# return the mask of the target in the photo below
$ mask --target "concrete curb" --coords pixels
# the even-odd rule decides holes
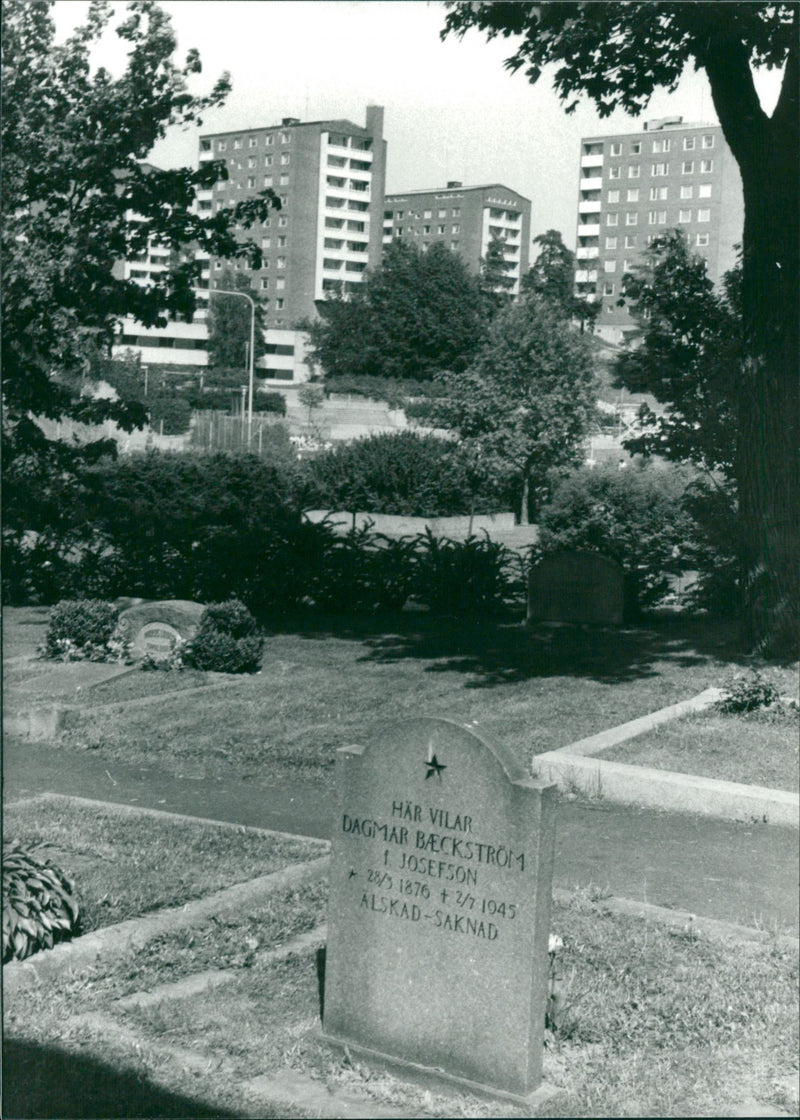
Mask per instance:
[[[320,879],[327,869],[330,857],[324,856],[319,859],[292,865],[277,872],[238,884],[180,907],[162,911],[148,917],[133,919],[84,935],[72,942],[59,944],[48,950],[44,950],[23,961],[13,961],[3,966],[3,990],[6,997],[24,988],[44,982],[69,970],[87,968],[106,958],[117,956],[132,949],[140,948],[157,936],[193,926],[206,919],[233,910],[239,910],[285,889],[299,886]]]
[[[599,759],[593,756],[612,746],[640,735],[659,725],[708,708],[722,695],[721,689],[709,688],[694,697],[558,749],[534,757],[531,764],[533,777],[558,785],[563,790],[572,790],[588,796],[618,803],[748,822],[752,820],[800,829],[800,795],[792,792]]]

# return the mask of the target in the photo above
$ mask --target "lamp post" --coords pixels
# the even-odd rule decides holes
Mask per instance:
[[[255,324],[255,304],[253,299],[245,292],[220,289],[214,289],[208,288],[209,299],[212,295],[226,295],[244,298],[249,302],[251,310],[250,338],[248,355],[249,377],[247,414],[247,449],[251,449],[252,442],[253,400],[254,380],[254,346]]]

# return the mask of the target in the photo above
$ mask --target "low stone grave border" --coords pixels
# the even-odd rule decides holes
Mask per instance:
[[[631,739],[665,723],[691,713],[706,710],[722,696],[721,689],[709,688],[694,697],[558,749],[535,756],[532,761],[533,777],[558,784],[559,788],[621,804],[637,805],[677,812],[689,812],[711,817],[800,828],[800,794],[787,791],[600,759],[594,756],[614,745]]]

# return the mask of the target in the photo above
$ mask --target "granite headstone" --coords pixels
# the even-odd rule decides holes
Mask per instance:
[[[323,1037],[373,1057],[516,1101],[528,1101],[540,1085],[547,992],[549,924],[554,843],[555,787],[533,781],[509,753],[478,736],[473,729],[445,719],[420,718],[381,727],[364,745],[339,749],[337,760],[337,816],[332,838],[331,879],[325,977]]]
[[[116,636],[120,639],[132,642],[132,656],[139,658],[149,655],[159,660],[168,657],[179,641],[189,641],[196,634],[205,606],[191,601],[177,600],[167,600],[141,603],[122,611],[117,621]]]
[[[579,550],[561,550],[547,555],[531,569],[529,582],[528,619],[534,621],[610,624],[615,625],[623,622],[624,592],[624,578],[622,568],[613,560],[597,553]]]

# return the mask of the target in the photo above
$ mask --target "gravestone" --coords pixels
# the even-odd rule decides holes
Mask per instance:
[[[548,945],[554,839],[555,787],[534,782],[508,753],[478,737],[473,730],[447,720],[422,718],[384,726],[366,744],[337,751],[337,816],[332,838],[331,875],[325,978],[323,1037],[382,1061],[456,1082],[464,1087],[528,1104],[540,1084],[548,976]]]
[[[205,606],[191,601],[177,600],[168,600],[141,603],[122,611],[119,616],[114,637],[132,642],[132,656],[139,658],[149,655],[157,659],[168,658],[178,642],[191,640],[196,634]]]
[[[622,568],[612,559],[593,552],[577,550],[563,550],[548,554],[530,571],[527,620],[606,624],[621,624],[623,620],[624,592],[624,578]]]

